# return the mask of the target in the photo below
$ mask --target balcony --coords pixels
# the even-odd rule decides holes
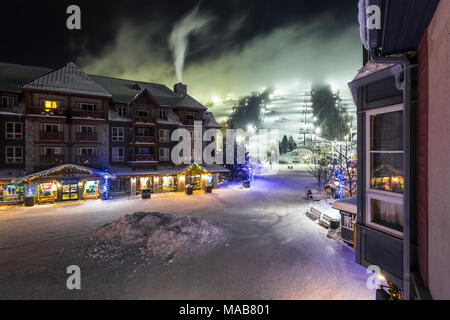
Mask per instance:
[[[157,162],[154,155],[144,154],[137,154],[133,155],[130,155],[130,162]]]
[[[193,126],[195,125],[195,121],[199,121],[201,120],[189,119],[184,119],[184,121],[182,121],[183,124],[187,126]]]
[[[152,144],[156,142],[156,140],[155,136],[134,136],[133,139],[133,143],[147,143]]]
[[[98,161],[98,156],[96,155],[77,155],[76,158],[76,163],[79,164],[85,165],[96,164]]]
[[[40,131],[40,140],[53,141],[63,141],[64,139],[64,132],[56,132],[44,131]]]
[[[33,107],[29,107],[27,112],[30,114],[44,115],[53,116],[66,116],[67,111],[65,108],[49,109],[46,110],[44,107],[38,106],[31,106]]]
[[[98,142],[98,133],[96,132],[87,133],[83,132],[76,132],[75,137],[77,142],[78,141]]]
[[[40,164],[43,165],[58,165],[64,163],[64,155],[40,155]]]
[[[148,116],[148,117],[141,116],[137,116],[134,118],[134,122],[137,123],[145,124],[150,125],[155,125],[153,117]]]
[[[90,118],[99,119],[105,118],[105,113],[102,111],[81,110],[79,109],[72,109],[72,117],[86,118]]]

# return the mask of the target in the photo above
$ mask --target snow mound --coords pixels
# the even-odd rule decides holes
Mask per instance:
[[[88,256],[94,259],[106,260],[123,254],[130,250],[137,249],[144,255],[151,255],[158,256],[165,259],[172,259],[177,256],[196,251],[212,248],[224,242],[225,238],[223,230],[219,227],[212,224],[202,219],[187,217],[179,218],[175,215],[156,213],[136,213],[131,215],[127,215],[112,223],[100,227],[96,229],[88,247]]]

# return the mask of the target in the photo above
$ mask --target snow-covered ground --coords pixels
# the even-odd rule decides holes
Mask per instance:
[[[354,254],[352,250],[326,237],[326,231],[303,215],[308,205],[303,198],[304,186],[315,182],[306,172],[289,170],[273,175],[268,174],[258,177],[249,190],[243,190],[237,185],[228,185],[209,195],[199,194],[189,197],[182,194],[156,195],[150,200],[132,199],[64,203],[32,207],[0,207],[0,299],[54,299],[58,298],[65,299],[373,299],[376,293],[366,288],[367,271],[354,263]],[[156,257],[144,263],[131,259],[117,259],[107,262],[93,261],[82,254],[86,239],[91,236],[95,228],[118,219],[122,216],[133,212],[158,212],[204,219],[221,227],[227,232],[227,243],[207,252],[177,259],[171,263]],[[66,266],[77,265],[81,268],[81,291],[66,290]]]

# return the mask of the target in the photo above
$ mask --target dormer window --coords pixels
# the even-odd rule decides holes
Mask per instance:
[[[142,89],[138,84],[134,84],[132,87],[133,90],[142,91]]]
[[[127,117],[127,107],[125,106],[118,106],[117,110],[120,117]]]
[[[159,117],[161,120],[165,120],[169,119],[167,117],[167,110],[160,110],[159,113]]]
[[[193,113],[186,113],[186,119],[189,120],[195,120],[195,114]]]

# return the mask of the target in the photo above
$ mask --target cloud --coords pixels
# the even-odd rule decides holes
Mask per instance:
[[[262,87],[281,85],[295,81],[313,82],[318,81],[333,81],[340,87],[345,87],[346,82],[350,80],[360,66],[360,42],[357,26],[341,29],[330,19],[322,17],[310,25],[295,24],[288,27],[279,28],[267,34],[256,37],[239,47],[224,47],[221,53],[192,61],[187,59],[183,78],[191,93],[203,101],[210,100],[213,95],[224,97],[231,92],[237,96],[247,94]],[[176,80],[175,72],[168,47],[152,44],[152,38],[160,32],[157,24],[140,28],[123,25],[115,41],[98,56],[81,55],[79,62],[88,72],[98,74],[164,83],[171,86]],[[213,45],[210,36],[204,40]],[[245,24],[242,19],[240,27],[246,28]],[[214,38],[217,46],[221,45],[218,39]],[[233,33],[237,31],[230,25]],[[195,42],[201,42],[200,38]]]
[[[200,101],[206,103],[216,97],[225,102],[227,96],[237,97],[247,95],[264,87],[278,87],[298,94],[300,90],[292,85],[300,83],[328,82],[342,90],[348,90],[346,85],[361,66],[361,46],[358,25],[342,27],[330,16],[320,16],[311,24],[293,24],[275,29],[271,32],[257,36],[246,42],[233,45],[233,38],[239,36],[239,31],[250,27],[243,16],[231,20],[230,25],[225,25],[221,34],[202,33],[195,36],[188,52],[182,80],[188,85],[188,92]],[[82,55],[79,60],[80,65],[90,73],[152,82],[163,83],[172,88],[177,79],[171,53],[167,44],[167,39],[160,39],[165,25],[154,22],[150,25],[139,27],[124,24],[115,40],[98,56]],[[297,106],[291,99],[280,99],[280,104],[273,113],[266,116],[270,127],[281,127],[291,135],[297,136],[300,119]],[[229,101],[210,108],[219,120],[223,120],[230,114],[233,103]],[[209,30],[217,30],[213,24]]]

